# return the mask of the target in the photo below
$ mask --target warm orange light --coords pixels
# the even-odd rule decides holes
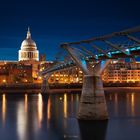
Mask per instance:
[[[25,94],[25,99],[24,104],[25,112],[27,112],[28,108],[28,96],[29,95]]]
[[[64,117],[67,118],[67,96],[65,92],[64,97]]]
[[[81,71],[79,71],[79,73],[84,73]]]
[[[40,76],[37,78],[40,80],[43,78]]]
[[[3,83],[6,83],[6,81],[7,80],[3,79]]]
[[[50,98],[48,100],[47,113],[47,117],[49,120],[51,116],[50,112],[50,109],[51,105]]]
[[[6,114],[6,95],[4,93],[2,96],[2,118],[3,124],[5,124]]]
[[[38,115],[39,127],[41,127],[41,123],[43,116],[43,104],[42,95],[40,94],[38,94]]]
[[[131,107],[132,115],[136,114],[135,113],[134,110],[135,106],[134,101],[135,103],[134,93],[132,93],[131,96]]]

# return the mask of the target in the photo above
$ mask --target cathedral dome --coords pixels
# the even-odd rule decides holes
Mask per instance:
[[[28,29],[27,36],[25,40],[22,42],[21,46],[21,50],[29,49],[33,49],[34,47],[35,51],[37,49],[35,41],[32,40],[31,35],[29,27]]]
[[[36,48],[36,43],[30,38],[31,39],[26,39],[22,42],[21,47],[28,46],[35,46]]]
[[[27,35],[26,39],[22,42],[21,46],[21,50],[19,50],[19,61],[24,60],[37,60],[38,62],[39,58],[39,50],[38,52],[37,47],[35,41],[32,40],[30,30],[28,27]]]

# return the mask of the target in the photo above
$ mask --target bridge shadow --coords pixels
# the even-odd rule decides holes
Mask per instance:
[[[106,138],[106,133],[108,121],[82,121],[80,120],[78,121],[80,129],[81,137],[82,140],[105,140]]]

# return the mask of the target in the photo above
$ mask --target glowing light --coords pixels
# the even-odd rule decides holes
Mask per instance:
[[[67,118],[67,96],[65,92],[64,97],[64,117]]]
[[[48,99],[47,112],[47,118],[50,119],[51,118],[50,109],[51,105],[50,98]]]
[[[126,53],[129,54],[130,54],[130,50],[129,49],[125,49]]]
[[[132,93],[131,96],[131,107],[132,115],[134,116],[135,115],[135,111],[134,110],[135,106],[134,101],[135,103],[134,93]]]
[[[43,104],[42,95],[40,94],[38,94],[38,117],[39,127],[41,127],[41,123],[43,116]]]
[[[82,60],[82,65],[84,68],[85,70],[87,66],[86,64],[86,61],[84,60]]]
[[[40,80],[43,78],[40,76],[37,78]]]
[[[28,107],[28,96],[29,95],[25,94],[25,98],[24,105],[25,112],[27,113]]]
[[[111,52],[108,52],[108,56],[111,57]]]
[[[95,58],[98,59],[98,55],[95,55]]]
[[[6,81],[7,80],[3,79],[3,83],[6,83]]]
[[[24,102],[20,102],[18,103],[17,114],[17,129],[19,140],[26,140],[27,138],[26,139],[27,133],[26,135],[27,130],[26,132],[27,126],[27,114],[25,114],[24,109]]]
[[[84,73],[81,71],[79,71],[79,73]]]
[[[47,127],[49,130],[50,124],[50,122],[49,121],[51,117],[51,101],[49,96],[47,107]]]
[[[5,125],[6,113],[6,95],[4,93],[2,96],[2,119],[3,125]]]

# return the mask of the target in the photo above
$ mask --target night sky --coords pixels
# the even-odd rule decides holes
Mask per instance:
[[[20,48],[22,42],[26,36],[27,27],[30,26],[32,35],[32,38],[36,43],[41,55],[41,53],[46,53],[47,60],[53,60],[55,55],[59,48],[59,44],[63,42],[76,41],[110,33],[114,31],[117,31],[140,25],[140,2],[133,0],[71,0],[41,0],[37,1],[33,0],[1,0],[0,3],[0,60],[18,60],[18,51]]]

